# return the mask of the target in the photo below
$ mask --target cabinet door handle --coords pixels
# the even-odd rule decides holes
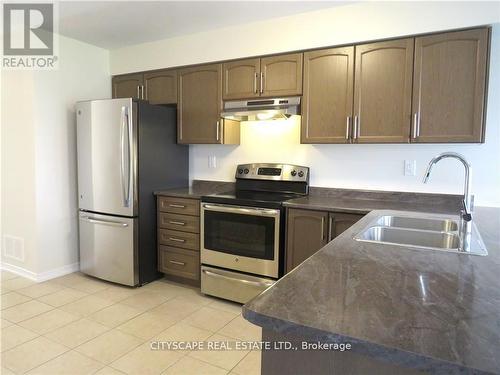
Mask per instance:
[[[173,220],[169,221],[170,224],[183,226],[187,224],[185,222],[177,221],[171,221]]]
[[[254,93],[256,94],[258,93],[257,84],[257,78],[258,74],[259,73],[255,72],[254,77]]]
[[[416,132],[416,136],[419,137],[420,135],[420,112],[417,112],[416,115],[416,128],[417,128]]]
[[[260,93],[262,94],[264,91],[264,74],[262,71],[260,74]]]
[[[331,241],[333,238],[333,232],[335,227],[335,223],[334,218],[335,217],[331,216],[329,218],[329,237],[328,241]]]
[[[349,139],[350,127],[350,116],[347,116],[346,121],[346,132],[345,139],[347,140]]]
[[[137,99],[140,99],[140,85],[138,85],[137,88]]]
[[[354,124],[353,135],[353,139],[357,139],[359,134],[359,127],[360,129],[359,119],[358,115],[355,115],[354,118]]]
[[[144,101],[145,97],[145,89],[144,85],[141,85],[141,99],[143,99]]]
[[[186,208],[186,206],[185,205],[177,204],[169,204],[169,207],[176,208]]]
[[[187,263],[173,260],[169,260],[169,263],[175,264],[176,265],[185,266],[186,264]]]
[[[412,138],[416,139],[417,137],[417,112],[415,112],[413,116],[413,136]]]
[[[220,121],[217,121],[216,124],[216,140],[219,141],[220,139]]]
[[[325,229],[324,231],[325,221],[323,216],[321,219],[321,239],[324,240],[325,240]]]
[[[184,239],[173,237],[172,237],[167,238],[171,241],[175,242],[184,243],[187,241]]]

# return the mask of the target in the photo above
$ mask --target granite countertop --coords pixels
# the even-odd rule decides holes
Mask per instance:
[[[373,211],[355,224],[264,292],[242,307],[245,319],[265,328],[287,334],[325,342],[350,342],[355,352],[383,361],[434,373],[500,373],[500,240],[500,208],[477,207],[474,219],[490,255],[484,257],[415,249],[355,241],[353,237],[377,215],[392,211]]]
[[[170,196],[186,198],[193,198],[198,199],[203,196],[208,195],[230,191],[234,189],[234,183],[230,182],[214,181],[194,180],[192,185],[190,186],[168,189],[155,191],[154,194],[164,196]]]
[[[366,214],[374,210],[389,209],[396,210],[417,211],[437,213],[451,213],[458,212],[461,206],[462,196],[455,195],[439,194],[376,191],[321,188],[311,187],[309,195],[284,202],[284,206],[292,208],[312,209],[363,214]]]

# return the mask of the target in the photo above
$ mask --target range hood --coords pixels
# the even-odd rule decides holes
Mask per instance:
[[[284,98],[256,99],[237,101],[228,101],[224,102],[224,108],[221,117],[224,118],[239,121],[262,121],[269,120],[286,119],[293,115],[300,114],[300,97],[286,97]]]

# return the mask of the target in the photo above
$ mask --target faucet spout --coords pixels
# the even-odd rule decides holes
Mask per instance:
[[[472,211],[472,197],[470,193],[471,179],[471,166],[469,162],[461,154],[453,152],[445,152],[436,156],[430,161],[426,171],[423,179],[423,183],[427,183],[429,179],[433,166],[441,160],[447,158],[453,158],[459,161],[463,164],[465,170],[464,187],[464,203],[468,211]]]
[[[463,246],[462,246],[467,252],[468,243],[467,238],[470,237],[471,226],[473,205],[473,197],[470,193],[471,179],[471,165],[462,155],[454,152],[445,152],[438,155],[432,159],[429,163],[423,178],[423,183],[427,183],[431,172],[434,165],[444,158],[452,158],[456,159],[462,163],[465,170],[464,187],[464,191],[462,203],[463,206],[460,215],[461,223],[460,228]]]
[[[435,163],[435,158],[433,158],[430,162],[428,166],[424,175],[422,183],[423,182],[425,185],[428,181],[430,176],[430,174]]]

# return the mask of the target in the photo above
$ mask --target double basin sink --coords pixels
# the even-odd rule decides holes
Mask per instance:
[[[464,241],[459,234],[459,224],[458,220],[451,218],[437,217],[433,215],[422,214],[417,216],[408,216],[404,213],[399,214],[379,215],[373,220],[360,232],[353,238],[359,241],[402,246],[418,249],[426,250],[438,250],[458,253],[478,255],[487,255],[487,252],[475,224],[472,224],[472,232],[467,239],[468,244],[466,251],[463,245]]]

